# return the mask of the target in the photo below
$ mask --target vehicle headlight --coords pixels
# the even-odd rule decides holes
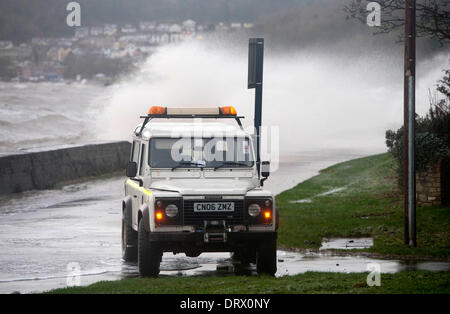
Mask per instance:
[[[248,212],[250,216],[255,217],[259,215],[261,211],[261,209],[260,205],[259,205],[255,203],[249,205]]]
[[[173,217],[177,216],[178,212],[178,207],[174,204],[169,204],[165,209],[165,214],[169,217],[173,218]]]

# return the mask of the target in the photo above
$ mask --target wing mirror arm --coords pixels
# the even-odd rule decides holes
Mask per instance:
[[[267,180],[267,177],[260,179],[260,185],[263,186],[264,186],[264,181]]]
[[[129,178],[132,180],[138,182],[140,187],[144,186],[143,185],[143,180],[138,178]]]

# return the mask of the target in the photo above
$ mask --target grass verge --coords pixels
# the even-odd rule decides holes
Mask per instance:
[[[364,251],[386,255],[447,258],[450,254],[450,207],[417,207],[417,247],[408,247],[403,244],[403,214],[402,195],[397,187],[396,164],[390,154],[382,154],[373,156],[361,158],[338,164],[323,170],[316,176],[277,196],[277,206],[280,212],[280,224],[278,244],[286,248],[319,249],[323,237],[355,237],[368,236],[374,238],[374,246]],[[335,189],[341,189],[333,193],[325,194]],[[292,202],[303,200],[299,203]]]
[[[344,274],[340,273],[324,273],[310,272],[294,276],[286,276],[281,278],[236,276],[224,277],[180,277],[140,278],[125,279],[117,281],[99,282],[86,287],[74,287],[54,290],[50,292],[56,294],[93,293],[162,294],[201,294],[205,293],[218,294],[262,294],[271,293],[275,294],[322,293],[440,293],[450,293],[450,272],[437,272],[416,271],[412,272],[403,272],[395,274],[381,274],[381,286],[368,286],[366,282],[367,273]]]

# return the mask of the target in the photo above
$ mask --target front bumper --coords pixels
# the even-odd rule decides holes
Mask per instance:
[[[250,232],[244,231],[242,232],[226,232],[226,241],[222,242],[205,242],[205,232],[151,232],[149,235],[149,241],[153,242],[157,242],[160,247],[165,251],[184,252],[194,249],[204,252],[209,252],[232,251],[238,248],[256,247],[277,239],[277,232],[272,231],[262,232]]]

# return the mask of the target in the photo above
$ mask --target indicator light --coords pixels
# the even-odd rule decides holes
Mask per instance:
[[[163,213],[159,211],[158,211],[155,213],[155,217],[157,221],[161,221],[163,218]]]
[[[148,114],[153,115],[162,115],[166,114],[166,107],[158,106],[153,106],[149,109]]]
[[[234,107],[230,106],[226,106],[224,107],[220,107],[220,111],[222,115],[227,115],[236,116],[237,114],[236,109]]]

